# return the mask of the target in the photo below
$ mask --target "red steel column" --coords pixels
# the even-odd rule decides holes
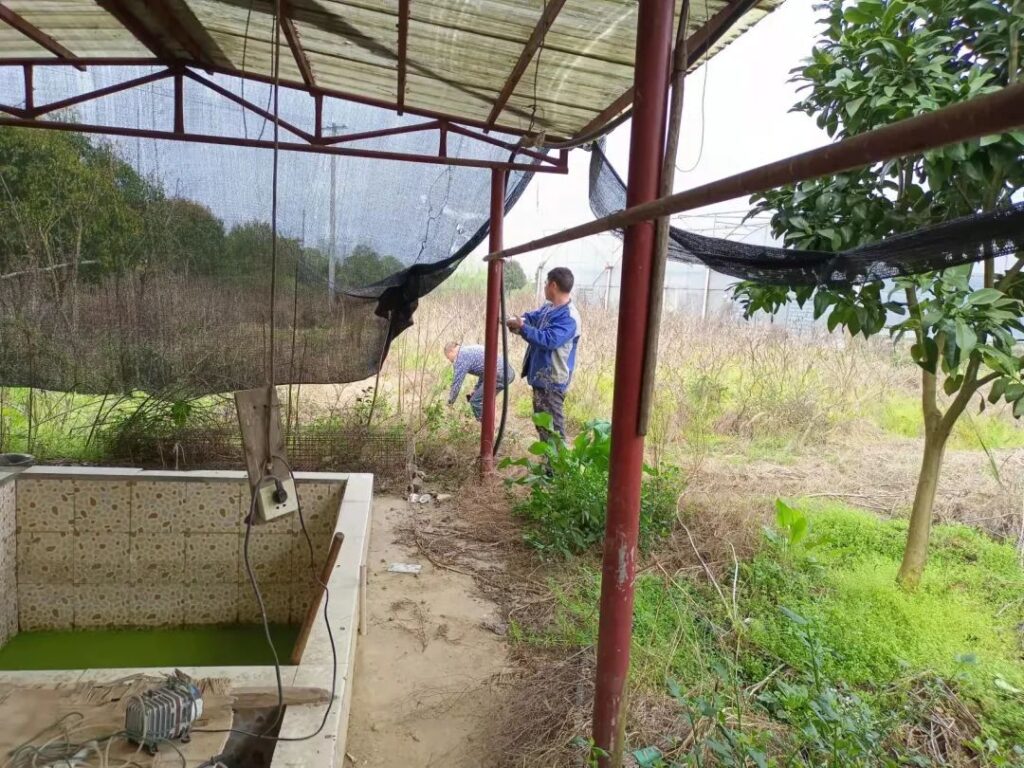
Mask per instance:
[[[622,757],[626,712],[624,694],[628,675],[632,629],[635,563],[638,536],[644,440],[637,430],[655,234],[655,221],[646,221],[626,228],[624,237],[614,385],[608,506],[603,562],[593,726],[594,745],[608,754],[598,758],[599,768],[620,768]],[[640,0],[636,45],[635,100],[632,122],[626,207],[657,199],[663,155],[674,7],[674,0]]]
[[[496,385],[498,365],[500,294],[502,288],[503,260],[495,260],[488,263],[487,294],[485,329],[485,357],[483,403],[480,446],[480,472],[485,476],[493,472],[494,467],[493,448],[494,444]],[[491,252],[502,249],[505,181],[505,169],[493,169],[491,179],[489,246]]]

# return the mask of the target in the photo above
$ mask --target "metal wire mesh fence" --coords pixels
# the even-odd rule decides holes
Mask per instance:
[[[410,445],[405,429],[398,426],[370,426],[338,423],[314,425],[306,432],[298,431],[288,436],[286,446],[290,464],[297,471],[368,472],[383,480],[400,478],[406,470]],[[182,470],[199,469],[245,469],[241,438],[236,428],[226,425],[222,428],[195,430],[183,430],[174,434],[156,435],[146,432],[119,434],[116,444],[109,445],[107,457],[111,463],[123,463],[138,467]]]

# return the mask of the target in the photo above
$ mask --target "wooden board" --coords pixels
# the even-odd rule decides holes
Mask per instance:
[[[273,455],[286,456],[280,424],[280,403],[275,389],[270,387],[262,387],[255,389],[234,392],[234,395],[245,456],[246,464],[251,490],[255,490],[260,481],[264,476],[268,460],[272,462],[272,475],[284,481],[289,475],[287,467],[280,459],[272,459]]]

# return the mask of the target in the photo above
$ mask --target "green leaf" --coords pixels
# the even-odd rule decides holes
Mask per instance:
[[[550,456],[554,453],[554,449],[548,442],[542,441],[537,441],[529,446],[528,451],[530,453],[537,456]]]
[[[1024,385],[1017,382],[1010,382],[1005,389],[1005,397],[1008,402],[1017,402],[1024,398]]]
[[[955,333],[956,343],[960,350],[962,358],[970,355],[977,343],[977,336],[974,330],[963,321],[957,318],[955,328]]]
[[[1013,416],[1016,418],[1021,418],[1024,414],[1024,398],[1018,400],[1014,403],[1013,410]]]
[[[834,297],[830,292],[820,290],[815,294],[813,307],[814,311],[814,319],[819,319],[833,302]]]
[[[784,606],[779,606],[780,612],[794,623],[800,626],[805,626],[809,623],[807,619],[801,616],[788,608]]]
[[[633,751],[632,755],[640,768],[654,768],[663,756],[660,750],[655,747],[651,746]]]
[[[844,10],[843,17],[849,23],[857,25],[870,24],[873,20],[872,16],[855,5]]]
[[[967,298],[967,302],[972,306],[983,306],[992,304],[1005,296],[1002,292],[993,288],[983,288],[971,293]]]
[[[862,96],[847,102],[845,106],[848,115],[851,119],[856,115],[866,98]]]
[[[916,363],[927,371],[934,373],[937,367],[939,354],[938,346],[935,339],[927,336],[924,340],[923,346],[919,344],[914,344],[911,348],[911,354]]]
[[[548,431],[554,431],[554,426],[553,417],[548,413],[535,413],[533,416],[533,422],[535,426]]]
[[[684,694],[682,689],[678,682],[674,679],[671,678],[666,681],[666,686],[671,697],[678,700],[682,698]]]
[[[993,404],[999,401],[1002,397],[1006,389],[1007,381],[1006,379],[1001,378],[994,381],[988,396],[988,401]]]
[[[922,327],[926,328],[934,325],[944,318],[944,313],[942,309],[938,307],[930,306],[922,311],[921,318]]]
[[[827,319],[827,328],[830,333],[834,331],[841,321],[841,317],[838,308],[834,308]]]
[[[790,529],[790,540],[792,544],[798,544],[804,539],[808,531],[809,525],[807,518],[802,516],[794,521]]]
[[[966,161],[961,165],[961,169],[971,180],[981,183],[985,183],[986,179],[982,170],[976,162]]]

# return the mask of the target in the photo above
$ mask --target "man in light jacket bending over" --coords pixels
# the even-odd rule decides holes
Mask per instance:
[[[467,400],[477,421],[481,421],[483,408],[484,378],[485,360],[484,347],[480,345],[461,345],[457,342],[448,342],[444,350],[446,356],[453,366],[453,382],[450,390],[448,404],[453,406],[459,394],[467,374],[477,378],[477,382],[471,394],[467,395]],[[496,392],[499,393],[516,378],[513,370],[506,360],[500,360],[496,382]],[[504,363],[503,370],[500,363]]]
[[[533,391],[533,408],[535,413],[545,413],[551,415],[555,432],[565,439],[564,414],[564,399],[571,382],[581,330],[580,315],[571,299],[574,277],[569,269],[559,266],[548,273],[544,292],[547,302],[539,309],[508,320],[508,328],[523,337],[528,346],[522,371]],[[548,431],[538,427],[541,439],[548,440],[551,436]]]

